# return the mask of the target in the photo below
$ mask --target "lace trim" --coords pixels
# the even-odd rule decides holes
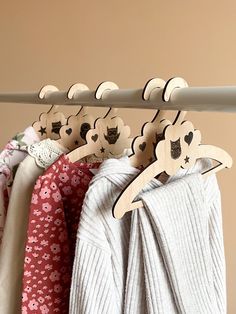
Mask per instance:
[[[27,150],[30,156],[32,156],[35,160],[36,165],[41,168],[46,169],[59,158],[62,153],[66,152],[64,148],[60,146],[59,147],[58,143],[50,139],[46,139],[38,143],[35,143],[27,147]]]

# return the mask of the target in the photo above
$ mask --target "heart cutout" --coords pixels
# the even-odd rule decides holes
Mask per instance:
[[[91,139],[95,142],[96,142],[98,138],[98,134],[96,134],[92,136]]]
[[[139,145],[139,149],[142,151],[144,151],[146,147],[146,142],[143,142],[143,143]]]
[[[188,145],[190,145],[192,141],[193,137],[193,132],[189,132],[188,135],[185,135],[184,140]]]
[[[72,133],[72,129],[70,128],[66,130],[66,134],[69,135]]]

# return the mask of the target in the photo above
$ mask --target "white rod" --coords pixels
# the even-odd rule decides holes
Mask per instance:
[[[162,89],[157,89],[152,92],[150,100],[146,101],[142,100],[142,89],[125,89],[113,90],[105,93],[103,99],[98,100],[94,98],[95,91],[82,91],[76,92],[72,100],[67,98],[67,92],[48,92],[44,99],[40,99],[37,92],[17,93],[0,93],[0,102],[5,103],[45,104],[66,105],[82,105],[100,107],[133,108],[173,110],[200,111],[236,112],[236,86],[227,86],[223,87],[191,87],[175,89],[172,94],[169,102],[164,102],[161,97],[162,93]]]

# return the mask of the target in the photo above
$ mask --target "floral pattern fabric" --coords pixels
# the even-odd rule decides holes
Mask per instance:
[[[66,155],[62,155],[36,182],[32,196],[28,230],[28,238],[25,250],[22,302],[22,313],[40,313],[44,314],[51,313],[69,313],[69,296],[74,256],[77,230],[84,197],[93,175],[90,169],[97,169],[100,164],[70,163]]]
[[[27,146],[37,142],[39,142],[39,138],[33,128],[34,127],[29,127],[23,132],[18,134],[14,137],[9,142],[1,152],[0,155],[0,243],[1,243],[4,227],[7,210],[11,189],[16,171],[18,166],[24,159],[27,155]]]

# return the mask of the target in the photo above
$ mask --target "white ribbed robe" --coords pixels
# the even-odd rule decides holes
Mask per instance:
[[[201,171],[205,165],[201,161],[192,170],[180,170],[177,175],[172,177],[165,186],[160,188],[162,184],[156,180],[152,180],[145,188],[141,196],[145,203],[145,209],[140,209],[127,214],[120,220],[113,219],[111,210],[114,202],[119,194],[139,171],[130,166],[128,157],[124,157],[119,160],[113,159],[108,160],[103,163],[97,175],[93,179],[84,201],[80,224],[78,229],[76,251],[71,289],[70,314],[83,314],[160,313],[207,313],[204,308],[208,308],[211,301],[212,313],[225,313],[225,285],[224,256],[221,223],[221,212],[218,187],[214,176],[204,181],[197,175],[182,177],[187,174]],[[166,193],[171,194],[165,190],[172,189],[170,181],[175,181],[175,193],[170,197],[171,205],[164,201],[160,202],[162,215],[160,219],[165,224],[166,230],[160,229],[158,218],[155,214],[158,209],[159,196]],[[190,256],[194,264],[182,263],[182,256],[172,264],[172,256],[176,257],[186,249],[186,259],[189,258],[188,251],[196,252],[195,246],[203,246],[204,250],[199,249],[199,255]],[[195,211],[202,213],[201,222],[191,228],[185,225],[185,220],[195,221]],[[184,214],[183,218],[175,221],[171,215],[166,218],[165,213],[165,205],[170,212],[177,210],[176,215]],[[195,286],[190,289],[191,293],[186,296],[188,289],[184,285],[186,280],[186,286],[193,282]],[[191,230],[190,239],[182,242],[182,236],[187,234]],[[203,290],[210,295],[205,295],[204,300],[195,301],[199,297],[203,298]],[[195,187],[195,191],[190,190],[188,182]],[[197,282],[203,284],[195,291]],[[167,253],[169,248],[174,251],[169,256]],[[181,289],[177,292],[178,283],[182,284]],[[198,277],[199,271],[203,271],[202,276]],[[194,268],[200,263],[202,268]],[[194,210],[188,212],[189,207]],[[182,269],[175,269],[178,265]],[[208,305],[203,306],[205,300]],[[201,237],[201,231],[205,232]],[[184,303],[180,303],[183,297]],[[200,233],[195,234],[196,230]]]

